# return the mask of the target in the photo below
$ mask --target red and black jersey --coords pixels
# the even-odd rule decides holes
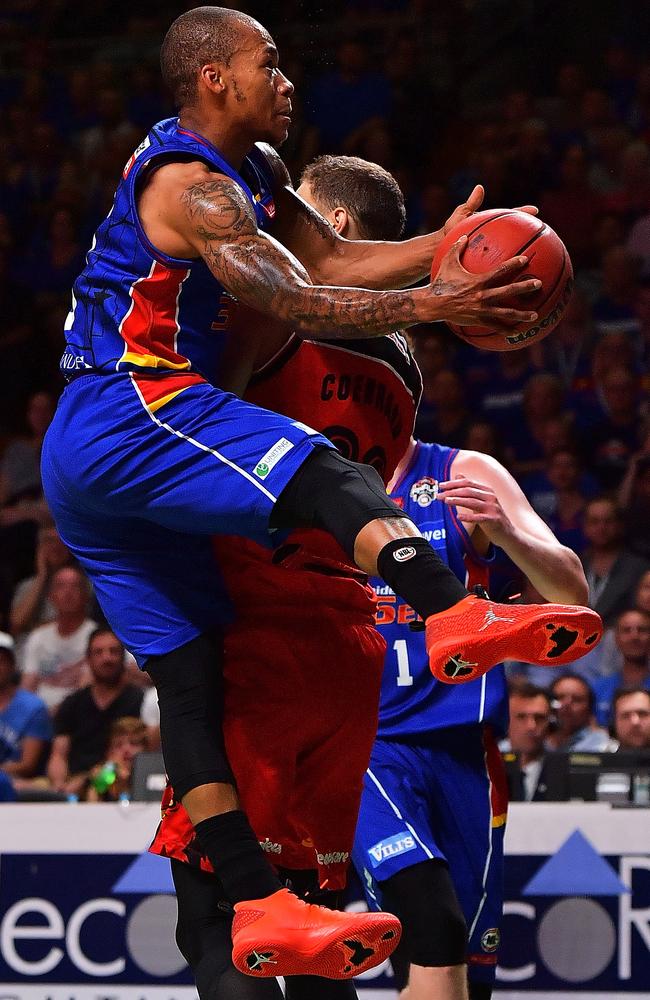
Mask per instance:
[[[385,337],[350,341],[310,341],[293,334],[281,350],[252,377],[245,400],[284,414],[328,436],[346,458],[372,465],[388,484],[411,438],[422,387],[422,377],[405,338],[398,332]],[[328,533],[318,530],[293,531],[282,551],[282,568],[294,571],[295,591],[289,574],[277,574],[271,551],[246,540],[218,536],[213,543],[239,617],[262,607],[272,593],[275,610],[280,602],[291,605],[300,591],[300,570],[328,572],[328,602],[335,607],[339,601],[353,613],[358,603],[349,587],[356,582],[360,591],[365,590],[365,576],[351,565],[348,557]],[[365,595],[358,602],[368,613]]]
[[[277,355],[253,376],[246,395],[248,401],[287,415],[308,425],[330,438],[344,457],[373,466],[388,484],[409,442],[422,389],[421,375],[403,335],[396,333],[386,337],[358,340],[313,341],[293,335]]]

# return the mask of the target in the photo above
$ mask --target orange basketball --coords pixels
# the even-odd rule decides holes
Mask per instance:
[[[529,309],[538,313],[538,319],[532,324],[513,326],[510,332],[497,332],[481,326],[464,327],[448,324],[457,335],[473,345],[487,350],[500,351],[516,350],[543,339],[553,330],[560,320],[572,293],[573,273],[571,262],[565,246],[554,230],[537,217],[515,210],[495,209],[476,213],[452,229],[441,242],[433,259],[431,274],[434,278],[447,251],[463,235],[468,235],[468,241],[461,255],[461,263],[467,271],[476,274],[491,270],[512,257],[523,255],[528,256],[529,264],[515,278],[536,278],[542,281],[542,287],[538,291],[497,304],[522,310]]]

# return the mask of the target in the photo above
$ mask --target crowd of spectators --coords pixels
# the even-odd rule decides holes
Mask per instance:
[[[506,353],[479,352],[439,324],[411,331],[425,383],[417,436],[493,454],[513,472],[534,508],[583,560],[592,604],[608,628],[602,645],[555,679],[534,665],[508,664],[514,694],[512,746],[526,755],[533,731],[547,750],[650,745],[650,406],[650,66],[642,16],[634,38],[621,31],[614,4],[603,4],[602,23],[590,24],[589,47],[581,42],[590,4],[562,5],[490,3],[491,17],[469,0],[440,5],[421,0],[341,0],[326,6],[290,0],[280,14],[243,0],[238,5],[266,22],[279,40],[283,67],[296,85],[293,129],[283,152],[293,176],[318,152],[349,153],[375,160],[394,172],[406,193],[409,235],[437,228],[478,181],[486,186],[486,207],[534,203],[565,240],[574,263],[576,290],[558,328],[542,344]],[[109,754],[120,761],[121,783],[132,746],[155,746],[155,702],[145,680],[105,626],[86,581],[56,534],[43,499],[39,471],[40,446],[63,384],[57,370],[71,288],[97,224],[108,210],[122,166],[151,123],[174,112],[156,70],[157,48],[167,26],[189,3],[127,4],[97,0],[91,16],[77,3],[10,0],[0,15],[0,291],[3,392],[0,398],[0,647],[0,789],[11,795],[28,781],[46,782],[60,794],[112,797],[96,778]],[[496,599],[523,590],[525,600],[537,598],[503,559],[496,572]],[[90,718],[101,735],[91,748],[77,745]],[[120,719],[143,715],[135,729]],[[567,44],[544,45],[553,34]]]

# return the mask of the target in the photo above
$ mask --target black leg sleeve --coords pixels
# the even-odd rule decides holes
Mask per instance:
[[[378,518],[406,518],[406,514],[387,496],[383,482],[374,468],[347,460],[334,450],[322,448],[314,451],[298,470],[280,495],[271,517],[271,527],[288,529],[300,526],[316,527],[327,531],[336,539],[351,559],[354,555],[354,546],[357,535],[365,525]]]
[[[394,913],[401,920],[403,927],[403,940],[408,951],[409,961],[422,967],[444,967],[464,964],[466,959],[467,933],[466,925],[446,863],[437,859],[419,863],[402,870],[381,883],[383,903],[387,911]]]
[[[160,711],[161,741],[166,770],[179,800],[194,787],[211,782],[233,782],[224,747],[222,732],[223,704],[223,645],[220,633],[213,635],[202,635],[170,653],[150,657],[145,664],[157,691]]]

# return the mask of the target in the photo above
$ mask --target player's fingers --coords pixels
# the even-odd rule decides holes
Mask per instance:
[[[459,508],[466,508],[478,513],[480,512],[485,513],[485,501],[481,499],[468,496],[464,496],[460,497],[446,497],[442,499],[445,504]]]
[[[537,312],[518,310],[506,307],[499,307],[495,305],[483,310],[479,318],[477,325],[485,326],[493,330],[505,331],[511,333],[510,326],[522,323],[534,323],[538,318]]]
[[[483,201],[485,193],[483,186],[479,184],[474,187],[465,204],[468,214],[476,212],[480,207]]]
[[[483,299],[488,301],[499,298],[527,295],[537,292],[541,288],[542,284],[539,279],[526,279],[513,282],[507,285],[501,285],[483,290]]]
[[[502,284],[506,279],[510,281],[516,273],[520,272],[523,268],[529,264],[529,258],[524,255],[519,255],[503,262],[493,269],[484,273],[483,278],[486,285],[495,285]]]
[[[447,258],[452,260],[458,267],[465,271],[460,261],[460,256],[468,240],[468,236],[463,235],[452,245],[446,256]]]
[[[472,497],[478,499],[485,500],[489,498],[491,494],[482,489],[480,486],[472,486],[464,485],[458,488],[450,487],[444,490],[439,490],[438,496],[444,496],[444,498],[451,497],[455,499],[459,497]]]
[[[539,215],[539,210],[537,206],[531,205],[524,205],[516,208],[515,210],[518,211],[535,216]]]
[[[490,491],[490,487],[486,487],[484,484],[470,480],[464,476],[459,476],[453,480],[441,481],[438,484],[438,488],[439,492],[456,488],[466,487],[473,488],[484,491]]]

